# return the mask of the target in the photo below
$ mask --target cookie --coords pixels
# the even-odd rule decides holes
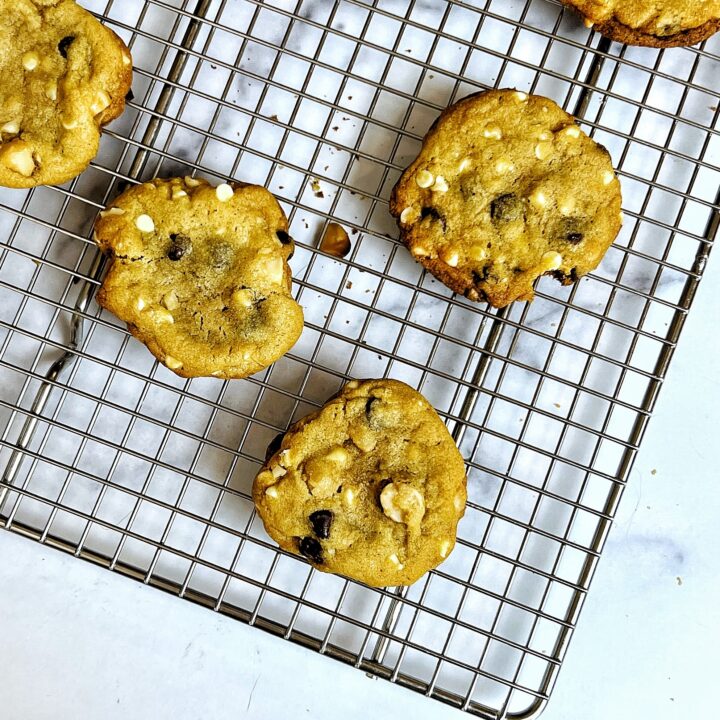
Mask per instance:
[[[79,175],[97,154],[102,127],[123,113],[132,78],[132,63],[129,50],[118,36],[71,0],[0,0],[0,73],[2,80],[0,91],[0,186],[23,188],[63,183]]]
[[[694,45],[706,39],[720,30],[720,0],[562,0],[565,4],[579,12],[583,16],[588,27],[592,26],[603,35],[622,43],[661,48]]]
[[[100,213],[95,225],[95,239],[102,250],[110,256],[110,265],[96,300],[126,323],[131,333],[145,344],[158,360],[182,377],[211,376],[222,378],[242,378],[262,370],[286,353],[298,339],[303,327],[303,311],[291,295],[291,273],[287,263],[294,249],[285,215],[275,198],[263,187],[239,184],[212,186],[207,181],[188,177],[152,181],[127,190]]]
[[[551,274],[565,284],[572,283],[597,266],[621,228],[621,192],[608,152],[582,132],[569,115],[549,99],[513,90],[493,90],[469,96],[444,111],[425,136],[420,154],[401,177],[391,193],[390,211],[398,220],[402,240],[416,260],[454,291],[500,308],[516,300],[533,300],[533,283],[540,275]]]
[[[421,394],[400,381],[382,380],[351,381],[318,411],[298,421],[269,447],[267,460],[253,483],[253,499],[269,535],[284,549],[303,556],[319,570],[341,574],[376,587],[408,585],[444,560],[454,548],[458,521],[464,513],[466,498],[466,479],[463,459],[441,419]]]

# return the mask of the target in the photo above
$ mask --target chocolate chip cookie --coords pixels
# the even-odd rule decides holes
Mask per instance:
[[[390,211],[398,220],[402,239],[414,257],[447,286],[472,300],[485,301],[500,308],[516,300],[533,300],[533,284],[540,275],[551,274],[565,284],[570,284],[597,266],[622,226],[620,185],[607,150],[585,135],[570,116],[549,99],[513,90],[493,90],[469,96],[444,111],[426,134],[420,154],[401,177],[391,193]]]
[[[102,250],[110,256],[110,266],[97,297],[99,303],[127,323],[131,333],[145,344],[158,360],[182,377],[211,376],[222,378],[243,378],[269,366],[292,347],[303,329],[303,311],[291,295],[291,273],[287,262],[295,246],[288,232],[287,219],[275,198],[263,187],[239,184],[213,186],[204,180],[188,177],[152,181],[127,190],[99,215],[95,227],[95,239]]]
[[[720,0],[562,0],[565,4],[577,10],[585,19],[586,25],[592,26],[602,34],[616,41],[628,44],[655,47],[671,47],[695,45],[720,30]]]
[[[318,411],[298,421],[268,449],[268,456],[253,485],[253,498],[268,533],[285,549],[303,556],[319,570],[345,575],[373,586],[409,585],[444,560],[454,548],[458,521],[464,513],[466,498],[466,479],[463,459],[441,419],[421,394],[400,381],[382,380],[351,381]]]
[[[120,38],[72,0],[0,0],[0,78],[0,186],[21,188],[62,183],[80,174],[97,154],[102,127],[123,112],[132,77],[132,63],[129,51]]]

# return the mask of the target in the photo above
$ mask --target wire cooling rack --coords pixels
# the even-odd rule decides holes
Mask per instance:
[[[100,156],[82,176],[64,187],[2,192],[0,224],[0,526],[244,621],[484,718],[529,717],[539,713],[549,696],[631,466],[706,262],[718,224],[720,41],[665,52],[620,46],[600,38],[554,0],[339,0],[98,1],[84,3],[128,42],[135,58],[134,101],[104,135]],[[499,311],[454,296],[419,268],[400,245],[386,206],[390,188],[416,153],[423,135],[442,107],[472,91],[507,85],[548,96],[579,116],[587,131],[609,148],[623,183],[626,225],[598,271],[570,288],[542,279],[535,302]],[[297,244],[293,285],[306,314],[305,332],[293,351],[265,372],[244,381],[181,380],[163,367],[91,300],[103,268],[90,236],[95,213],[129,181],[191,173],[263,183],[284,203]],[[469,502],[451,558],[407,591],[378,590],[313,570],[302,560],[279,551],[265,534],[250,502],[250,484],[270,439],[335,392],[349,377],[398,377],[420,389],[444,416],[468,462]],[[353,252],[343,261],[316,249],[330,218],[349,228]]]

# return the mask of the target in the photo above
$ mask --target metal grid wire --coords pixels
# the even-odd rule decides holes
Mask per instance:
[[[696,48],[665,51],[624,47],[602,39],[554,0],[202,0],[97,1],[84,3],[129,43],[135,59],[134,101],[105,134],[100,154],[86,173],[64,187],[2,192],[0,220],[0,411],[0,525],[229,615],[482,717],[530,717],[542,709],[548,699],[630,468],[705,264],[718,223],[720,42],[717,37]],[[571,288],[542,279],[535,302],[497,311],[452,295],[418,266],[400,245],[386,206],[389,190],[419,149],[420,139],[443,106],[471,92],[495,85],[544,94],[579,116],[586,130],[609,148],[622,180],[626,221],[620,236],[597,271]],[[196,172],[217,181],[231,177],[265,185],[284,203],[297,244],[294,290],[307,315],[304,334],[293,350],[273,367],[245,381],[183,380],[168,371],[91,299],[103,271],[90,235],[94,215],[128,181]],[[469,502],[451,558],[404,593],[374,589],[311,569],[303,560],[279,551],[264,533],[250,501],[250,484],[270,439],[335,392],[348,378],[394,376],[420,389],[448,422],[468,463]],[[351,229],[352,253],[343,261],[315,248],[330,218]]]

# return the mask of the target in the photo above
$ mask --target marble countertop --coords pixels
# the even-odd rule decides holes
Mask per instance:
[[[461,713],[238,623],[0,530],[0,635],[4,666],[0,681],[0,705],[7,720],[45,720],[51,718],[172,718],[183,720],[246,718],[268,720],[298,718],[359,720],[410,715],[419,720],[462,718]],[[718,560],[717,428],[720,423],[720,340],[717,333],[716,295],[720,290],[720,268],[711,262],[629,483],[615,524],[544,720],[652,717],[656,720],[703,715],[709,707],[715,671],[713,638],[720,636]]]

